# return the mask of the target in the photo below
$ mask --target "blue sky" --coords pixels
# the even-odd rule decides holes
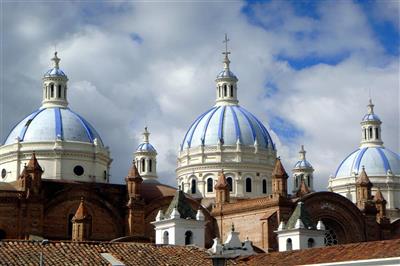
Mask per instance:
[[[370,90],[383,124],[384,145],[399,153],[399,1],[264,1],[210,2],[81,2],[21,2],[3,1],[1,5],[2,38],[3,42],[0,137],[4,139],[14,124],[41,105],[41,76],[48,69],[55,44],[62,60],[61,67],[69,77],[70,107],[92,123],[110,148],[113,159],[112,180],[119,183],[126,174],[135,148],[141,139],[141,132],[146,124],[152,133],[151,140],[158,150],[160,176],[164,182],[175,185],[176,154],[188,127],[195,118],[214,104],[214,78],[222,67],[223,35],[229,33],[232,71],[239,77],[239,103],[253,113],[269,128],[288,172],[297,160],[300,145],[304,144],[309,159],[316,170],[316,188],[325,189],[329,175],[334,173],[341,160],[359,145],[359,122],[365,112]]]

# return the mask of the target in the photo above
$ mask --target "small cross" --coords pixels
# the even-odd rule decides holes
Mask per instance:
[[[228,52],[228,43],[230,40],[228,38],[226,32],[225,34],[225,40],[224,38],[223,43],[225,43],[225,52],[222,53],[226,55],[230,54],[230,52]]]

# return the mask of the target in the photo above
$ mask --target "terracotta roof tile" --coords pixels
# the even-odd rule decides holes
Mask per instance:
[[[260,254],[236,260],[239,265],[283,265],[287,266],[298,265],[322,263],[372,259],[396,257],[400,257],[400,239],[396,239],[394,240],[379,241],[369,242],[365,242],[319,248],[312,248],[298,251],[280,252],[275,252],[263,254]]]

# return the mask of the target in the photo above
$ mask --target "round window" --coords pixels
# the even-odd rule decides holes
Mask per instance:
[[[82,166],[78,165],[76,166],[75,166],[73,170],[76,175],[79,176],[83,175],[84,171],[84,168]]]
[[[7,173],[6,169],[3,168],[1,171],[1,177],[4,179],[6,177]]]

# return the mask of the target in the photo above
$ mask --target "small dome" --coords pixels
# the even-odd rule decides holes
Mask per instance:
[[[297,162],[294,166],[294,168],[300,169],[307,168],[312,168],[312,165],[306,160],[301,160]]]
[[[136,152],[156,152],[156,150],[153,145],[152,145],[149,143],[142,143],[140,144],[139,144],[136,150]]]
[[[220,78],[232,78],[237,79],[237,78],[233,73],[233,72],[228,69],[226,69],[222,71],[218,74],[217,79]]]
[[[336,178],[353,176],[352,175],[353,172],[357,174],[361,172],[363,165],[365,168],[365,170],[369,176],[386,176],[389,170],[395,175],[400,175],[400,156],[396,153],[382,147],[366,147],[364,148],[360,148],[353,152],[344,159],[339,166],[335,174]]]
[[[103,145],[101,138],[94,128],[83,118],[68,108],[43,108],[36,111],[25,118],[14,127],[6,139],[4,145],[11,144],[17,142],[16,138],[18,137],[21,142],[29,142],[52,141],[59,139],[70,141],[74,141],[94,143],[96,138],[100,145]]]
[[[265,148],[269,147],[275,149],[274,144],[265,126],[252,114],[242,107],[235,105],[224,105],[222,106],[216,106],[199,116],[192,124],[186,134],[181,145],[181,149],[194,147],[202,145],[216,145],[219,143],[226,145],[235,145],[239,142],[244,145],[249,145],[253,146],[256,140],[259,147]]]
[[[363,122],[368,121],[381,121],[379,117],[375,114],[371,113],[373,114],[366,114],[363,118],[362,120]]]
[[[57,68],[53,68],[49,70],[44,74],[44,77],[53,77],[58,76],[67,77],[66,75],[61,69]]]

